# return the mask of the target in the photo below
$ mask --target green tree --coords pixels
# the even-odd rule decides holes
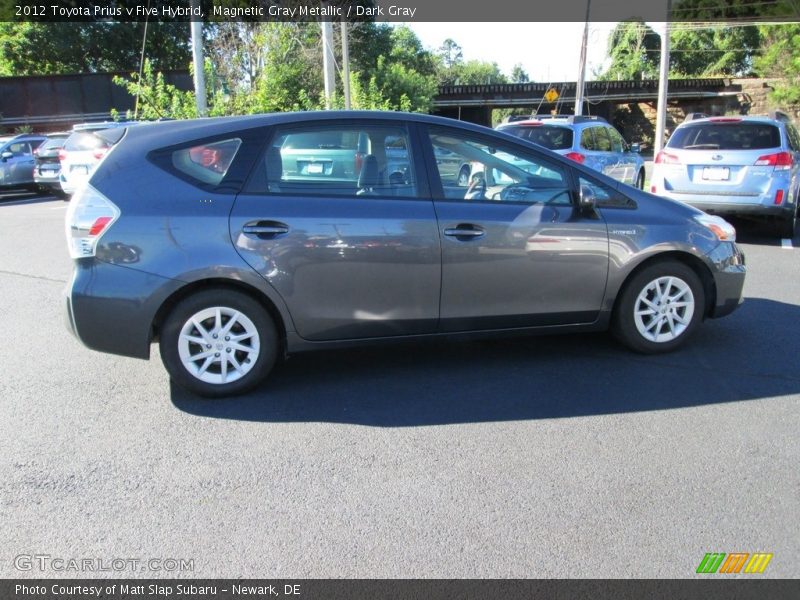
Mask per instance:
[[[608,43],[608,54],[611,59],[610,65],[599,78],[609,80],[633,80],[653,78],[658,78],[660,39],[658,34],[641,20],[630,20],[621,22],[616,26],[609,36]]]
[[[507,83],[508,79],[501,71],[496,63],[475,60],[471,60],[458,65],[454,70],[456,76],[455,83],[459,85],[469,85],[486,84]]]
[[[78,24],[63,22],[48,23],[36,22],[16,23],[2,22],[0,26],[0,75],[31,75],[129,71],[138,69],[144,29],[144,23],[100,22]],[[148,24],[145,55],[156,70],[185,69],[190,60],[188,24],[167,22]]]
[[[530,77],[521,64],[514,64],[511,75],[511,81],[514,83],[527,83],[530,81]]]
[[[793,23],[778,25],[760,26],[760,33],[763,41],[761,53],[754,61],[754,67],[759,76],[780,78],[784,81],[775,85],[771,97],[777,104],[800,104],[800,24]]]

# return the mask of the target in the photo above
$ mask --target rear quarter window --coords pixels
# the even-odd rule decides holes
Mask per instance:
[[[742,123],[700,123],[676,129],[668,143],[668,147],[678,149],[708,149],[731,150],[743,150],[776,148],[781,146],[780,132],[777,126],[766,123]]]
[[[172,166],[180,172],[201,183],[213,185],[218,185],[226,175],[243,141],[237,137],[212,143],[199,145],[174,151],[172,155]]]

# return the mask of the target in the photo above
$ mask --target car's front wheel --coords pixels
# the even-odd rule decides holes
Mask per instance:
[[[633,350],[647,354],[671,351],[683,344],[694,332],[702,320],[705,304],[705,296],[702,283],[696,273],[685,264],[670,260],[651,264],[635,275],[626,285],[618,301],[612,320],[612,332],[620,341]]]
[[[275,362],[279,347],[278,333],[272,319],[262,305],[246,294],[234,290],[216,289],[202,291],[183,300],[174,307],[165,321],[160,334],[160,349],[163,362],[173,381],[185,389],[205,397],[221,397],[245,393],[260,383],[269,373]]]

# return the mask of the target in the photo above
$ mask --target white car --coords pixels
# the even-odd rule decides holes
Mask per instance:
[[[94,169],[110,148],[109,144],[94,133],[117,127],[129,127],[131,122],[104,122],[78,125],[74,126],[72,134],[66,140],[64,146],[59,152],[59,160],[61,164],[61,170],[59,180],[62,190],[67,197],[73,195],[81,185],[87,181]]]

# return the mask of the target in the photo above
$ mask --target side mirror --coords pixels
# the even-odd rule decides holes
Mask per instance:
[[[9,151],[4,151],[0,156],[4,162],[11,158],[13,158],[13,153]]]
[[[639,142],[635,142],[630,144],[630,151],[634,153],[640,153],[641,151],[641,145]]]
[[[579,205],[582,210],[591,210],[595,209],[596,205],[596,197],[593,190],[589,185],[584,184],[580,186]]]

